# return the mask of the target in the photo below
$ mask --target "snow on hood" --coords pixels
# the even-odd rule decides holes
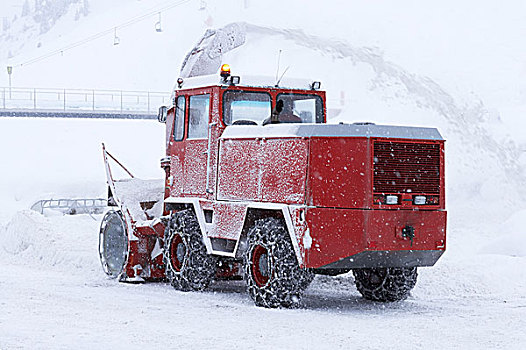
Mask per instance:
[[[444,140],[437,129],[431,128],[379,125],[339,124],[300,124],[286,123],[284,124],[273,124],[264,126],[242,125],[233,125],[226,128],[221,137],[222,139],[243,138],[280,137],[310,137],[314,136],[337,137],[377,137],[426,140]]]

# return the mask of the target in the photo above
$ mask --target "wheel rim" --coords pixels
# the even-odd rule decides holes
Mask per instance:
[[[186,254],[186,247],[183,241],[181,236],[177,234],[172,241],[170,248],[170,260],[173,267],[175,271],[180,272],[183,265],[184,258]]]
[[[366,275],[368,279],[368,283],[370,287],[374,287],[375,288],[381,285],[385,279],[386,271],[385,269],[372,269],[367,271]]]
[[[387,268],[373,268],[369,269],[362,269],[358,270],[360,278],[359,276],[360,283],[364,285],[367,289],[376,289],[382,287],[386,278],[387,274]]]
[[[257,286],[261,287],[267,284],[269,280],[270,272],[270,268],[268,258],[268,253],[267,249],[257,244],[253,251],[252,258],[252,275]]]
[[[109,212],[103,221],[103,226],[101,236],[100,254],[103,265],[107,274],[113,277],[118,276],[122,271],[127,258],[128,246],[128,241],[124,222],[120,214],[116,212]]]

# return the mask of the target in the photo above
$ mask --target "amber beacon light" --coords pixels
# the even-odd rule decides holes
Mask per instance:
[[[221,69],[220,76],[226,79],[226,78],[230,76],[230,66],[227,64],[223,64],[221,67]]]

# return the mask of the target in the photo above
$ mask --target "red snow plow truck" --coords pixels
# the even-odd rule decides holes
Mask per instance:
[[[205,289],[211,281],[219,279],[244,279],[249,294],[257,306],[268,307],[292,307],[298,304],[304,291],[316,274],[335,276],[352,271],[358,291],[367,299],[378,301],[395,301],[405,299],[417,281],[417,267],[433,265],[445,251],[446,225],[444,170],[444,141],[437,129],[429,128],[375,125],[371,123],[326,124],[325,92],[320,90],[320,83],[295,81],[278,85],[269,81],[231,75],[225,64],[218,75],[179,79],[171,106],[159,108],[159,121],[166,124],[166,155],[160,161],[166,177],[158,182],[135,179],[114,180],[110,166],[111,159],[118,161],[103,148],[107,174],[110,211],[104,216],[100,229],[99,250],[102,266],[107,274],[122,281],[169,281],[176,289],[186,291]]]

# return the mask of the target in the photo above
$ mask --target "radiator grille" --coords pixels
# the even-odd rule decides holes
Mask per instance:
[[[439,194],[440,190],[440,144],[375,141],[374,146],[374,168],[373,191],[377,193],[406,193],[410,192],[415,193]]]

